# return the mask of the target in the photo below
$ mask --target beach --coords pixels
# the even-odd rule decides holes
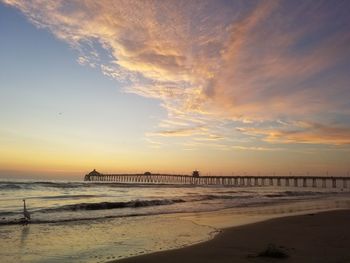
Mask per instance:
[[[199,262],[203,263],[208,262],[232,263],[247,262],[311,262],[324,263],[336,262],[341,263],[350,262],[350,210],[338,210],[331,211],[284,217],[236,227],[226,228],[212,240],[180,249],[166,251],[119,260],[114,262],[122,263],[173,262]],[[257,256],[267,248],[269,244],[274,244],[274,246],[288,254],[288,257],[282,259]]]
[[[350,0],[277,1],[271,0],[202,0],[198,1],[154,0],[73,0],[0,0],[0,263],[227,263],[266,263],[273,262],[350,263]]]
[[[295,254],[303,250],[292,243],[288,243],[294,234],[301,230],[304,234],[303,223],[297,223],[298,231],[283,221],[280,225],[280,230],[270,229],[269,222],[279,222],[291,218],[311,218],[314,225],[318,222],[319,212],[350,209],[350,192],[342,189],[257,187],[237,187],[169,185],[141,185],[106,183],[92,183],[57,181],[21,181],[0,181],[1,196],[0,201],[0,254],[1,262],[56,263],[62,262],[83,263],[93,263],[127,259],[145,261],[138,255],[150,255],[150,261],[155,256],[164,255],[166,262],[175,257],[166,253],[180,253],[178,257],[188,258],[188,262],[195,262],[191,255],[201,261],[222,257],[234,258],[238,256],[237,260],[261,260],[254,256],[272,243],[286,247],[291,260],[295,258]],[[341,217],[332,212],[324,225],[337,228],[329,231],[342,238],[342,230],[347,228],[348,216],[343,223]],[[24,197],[31,216],[30,224],[22,225],[19,220],[22,216]],[[247,229],[248,232],[236,233],[237,229]],[[189,251],[189,256],[182,256],[183,251]],[[318,236],[311,233],[309,236],[321,240]],[[278,239],[281,234],[288,242]],[[261,228],[249,231],[260,224]],[[317,214],[313,216],[302,216],[308,214]],[[325,239],[333,242],[330,236]],[[307,242],[307,238],[301,237]]]

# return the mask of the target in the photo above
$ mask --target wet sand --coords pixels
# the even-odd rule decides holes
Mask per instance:
[[[217,262],[221,263],[260,262],[292,262],[343,263],[350,262],[350,210],[340,210],[311,214],[285,217],[247,225],[225,229],[213,239],[209,241],[184,248],[145,255],[114,261],[120,263],[146,263],[150,262],[184,263],[188,262],[195,263]],[[275,258],[258,257],[258,254],[267,248],[268,244],[273,244],[288,254],[288,258],[279,259]]]

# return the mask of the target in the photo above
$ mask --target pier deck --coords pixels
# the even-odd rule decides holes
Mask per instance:
[[[84,181],[101,182],[135,183],[136,184],[176,184],[199,185],[213,185],[236,186],[273,186],[296,187],[342,188],[348,188],[350,185],[350,177],[312,176],[196,176],[186,175],[164,174],[101,174],[94,170],[94,171],[85,176]]]

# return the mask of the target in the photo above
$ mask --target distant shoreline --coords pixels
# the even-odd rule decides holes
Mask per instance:
[[[349,226],[350,218],[350,210],[336,210],[330,211],[293,216],[289,216],[236,227],[233,227],[225,229],[213,239],[208,241],[187,247],[173,250],[163,251],[145,255],[112,261],[111,262],[119,263],[178,262],[186,263],[201,262],[237,263],[244,262],[270,262],[281,261],[278,259],[263,258],[256,256],[261,252],[270,244],[274,244],[278,248],[286,252],[290,256],[282,261],[285,262],[326,262],[350,262],[350,230]]]

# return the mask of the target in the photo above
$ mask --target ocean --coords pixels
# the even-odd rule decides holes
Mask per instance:
[[[1,180],[0,185],[0,254],[1,262],[100,262],[168,249],[178,248],[210,239],[220,231],[220,227],[242,224],[263,219],[298,213],[307,213],[315,211],[350,208],[350,194],[349,189],[333,188],[241,187],[174,185],[145,185],[67,181]],[[31,222],[27,225],[22,225],[23,209],[23,199],[25,199],[27,208],[31,215]],[[225,224],[217,225],[207,220],[214,215],[224,218],[222,210],[226,216]]]

